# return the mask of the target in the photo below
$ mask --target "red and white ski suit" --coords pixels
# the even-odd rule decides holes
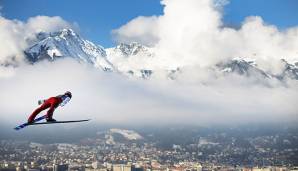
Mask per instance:
[[[60,105],[60,106],[64,106],[69,100],[65,95],[59,95],[61,96],[51,97],[49,99],[45,100],[43,104],[32,113],[28,119],[28,122],[33,122],[36,116],[42,111],[49,108],[49,110],[47,112],[47,119],[52,119],[53,113],[56,108]]]

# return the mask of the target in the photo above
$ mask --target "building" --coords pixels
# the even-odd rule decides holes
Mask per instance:
[[[112,166],[112,171],[132,171],[132,169],[131,165],[117,164],[116,164]]]
[[[134,165],[130,168],[133,169],[130,171],[144,171],[143,167],[142,167],[139,165]]]
[[[101,167],[101,164],[97,161],[96,161],[91,164],[91,165],[93,169],[97,169]]]
[[[68,165],[66,164],[54,164],[53,167],[53,171],[68,171]]]

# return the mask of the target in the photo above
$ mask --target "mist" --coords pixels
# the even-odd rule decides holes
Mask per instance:
[[[65,58],[54,62],[43,61],[34,65],[24,65],[9,71],[9,76],[0,79],[0,94],[1,122],[10,123],[21,123],[25,121],[34,109],[38,107],[37,102],[39,100],[62,94],[66,91],[70,91],[74,94],[72,100],[64,107],[57,108],[54,114],[54,118],[59,120],[82,119],[91,119],[97,123],[126,124],[185,124],[196,125],[229,124],[266,123],[297,122],[297,115],[296,98],[298,94],[297,85],[294,81],[293,85],[284,86],[273,83],[270,88],[266,85],[249,83],[250,81],[241,80],[237,76],[223,79],[213,79],[209,78],[209,82],[202,83],[201,79],[195,78],[196,82],[191,78],[185,77],[175,80],[165,80],[159,79],[143,80],[125,77],[116,73],[107,73],[87,65],[83,65],[71,59]]]

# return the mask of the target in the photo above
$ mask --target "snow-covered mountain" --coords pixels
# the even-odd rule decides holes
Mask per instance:
[[[153,72],[153,69],[151,65],[154,58],[154,54],[152,49],[135,42],[132,42],[134,43],[126,44],[122,43],[115,47],[106,49],[107,58],[114,66],[120,72],[126,75],[138,77],[146,79],[150,77]]]
[[[106,58],[106,53],[103,47],[96,45],[89,41],[83,39],[71,29],[64,29],[58,32],[48,33],[43,32],[38,34],[37,37],[38,42],[23,52],[26,54],[28,60],[33,63],[42,60],[46,59],[52,61],[58,58],[65,57],[70,57],[74,58],[80,62],[83,62],[92,64],[96,67],[100,67],[104,70],[113,70],[113,66]]]
[[[280,78],[278,79],[284,79],[288,78],[298,80],[298,62],[293,63],[295,64],[290,64],[290,63],[283,59],[281,61],[283,65],[284,68],[282,73],[276,77]]]
[[[32,63],[38,62],[47,59],[45,60],[53,61],[60,58],[65,57],[70,57],[82,63],[88,63],[93,65],[97,68],[101,68],[105,71],[113,71],[122,73],[126,75],[144,78],[149,78],[153,71],[148,67],[148,63],[150,63],[150,58],[153,58],[154,54],[151,49],[140,44],[135,42],[128,44],[120,44],[115,47],[105,49],[102,47],[82,38],[76,33],[71,29],[64,29],[57,32],[50,33],[46,33],[42,32],[36,35],[37,39],[36,43],[24,51],[25,54],[28,61]]]
[[[218,69],[225,74],[228,74],[232,73],[242,75],[248,77],[255,77],[263,79],[277,79],[282,81],[286,79],[298,80],[298,62],[292,64],[285,60],[286,59],[281,59],[280,61],[282,72],[275,74],[268,72],[265,71],[258,67],[257,63],[254,60],[246,58],[235,58],[224,62],[222,62],[216,65],[217,69]]]
[[[258,68],[257,65],[254,60],[241,58],[233,58],[233,59],[223,62],[220,63],[216,65],[220,71],[221,70],[224,73],[235,73],[241,75],[248,76],[246,77],[256,76],[260,78],[271,78],[271,75],[268,74],[264,71]]]
[[[126,44],[122,43],[117,46],[113,48],[110,48],[106,49],[107,53],[109,57],[115,56],[122,57],[129,57],[137,55],[147,56],[148,57],[152,57],[153,55],[153,53],[150,48],[144,46],[136,42],[132,42],[134,43]]]
[[[45,59],[52,61],[64,57],[69,57],[74,59],[81,63],[87,63],[92,65],[105,71],[111,71],[120,73],[128,76],[148,79],[158,74],[164,74],[165,78],[174,79],[179,76],[179,73],[182,73],[185,66],[181,66],[174,70],[155,68],[156,56],[153,48],[147,47],[135,42],[128,44],[122,43],[115,47],[105,49],[102,47],[82,38],[71,29],[64,29],[58,32],[46,33],[43,32],[36,35],[37,39],[35,43],[24,52],[28,61],[34,63]],[[282,73],[276,75],[264,70],[260,68],[254,60],[245,58],[234,58],[234,59],[223,61],[214,66],[215,70],[219,71],[225,75],[232,73],[247,77],[255,77],[263,79],[278,79],[282,81],[286,79],[291,79],[298,80],[298,63],[291,64],[285,60],[280,61],[284,67]]]

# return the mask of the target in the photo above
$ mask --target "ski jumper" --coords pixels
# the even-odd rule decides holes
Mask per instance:
[[[49,111],[48,109],[46,118],[48,119],[52,119],[53,114],[55,109],[60,105],[61,106],[63,106],[71,99],[65,95],[60,95],[55,97],[51,97],[48,99],[43,101],[42,105],[33,112],[28,119],[29,122],[33,122],[36,116],[42,111],[49,108]]]

